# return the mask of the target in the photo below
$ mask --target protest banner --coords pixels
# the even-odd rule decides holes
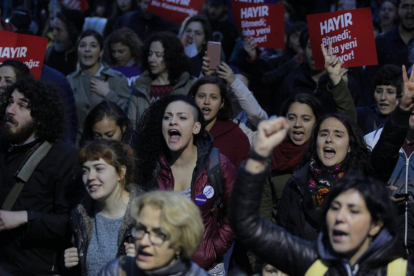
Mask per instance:
[[[21,61],[26,64],[29,68],[31,73],[34,77],[38,79],[40,78],[45,55],[48,39],[35,36],[20,34],[4,31],[0,31],[0,64],[7,59],[12,59]]]
[[[238,27],[244,37],[250,36],[254,38],[259,48],[260,47],[276,48],[283,49],[284,47],[284,5],[264,3],[264,0],[248,1],[250,0],[232,0],[232,8],[233,18],[237,27]]]
[[[148,5],[147,12],[153,14],[170,21],[179,25],[183,22],[186,17],[196,15],[200,13],[203,6],[204,2],[203,0],[151,0]]]
[[[332,45],[333,54],[343,61],[343,68],[371,65],[375,65],[378,63],[373,28],[371,10],[370,8],[364,8],[351,10],[307,15],[308,27],[309,33],[315,67],[318,70],[324,69],[324,60],[320,45],[322,44],[327,48],[330,41]]]

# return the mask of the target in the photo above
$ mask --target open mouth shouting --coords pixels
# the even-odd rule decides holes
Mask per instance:
[[[335,229],[333,229],[332,232],[332,240],[334,243],[338,243],[343,241],[348,237],[348,233],[345,232],[341,230]]]
[[[203,107],[202,110],[201,110],[204,116],[208,116],[211,112],[211,109],[208,107]]]
[[[168,132],[168,136],[169,136],[168,138],[169,142],[175,143],[179,141],[181,137],[181,133],[178,130],[174,129],[170,129]]]
[[[325,147],[323,150],[324,154],[324,158],[329,159],[331,159],[335,157],[336,153],[336,151],[332,148],[328,147]]]
[[[302,141],[304,139],[305,135],[303,131],[299,131],[295,130],[296,131],[292,131],[292,139],[296,141]]]
[[[154,256],[151,254],[146,252],[141,249],[139,249],[137,255],[137,259],[140,261],[144,261],[144,262],[149,260]]]

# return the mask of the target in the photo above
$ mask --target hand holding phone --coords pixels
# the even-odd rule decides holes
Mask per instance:
[[[216,70],[220,64],[221,60],[221,43],[219,42],[208,41],[207,48],[207,55],[209,59],[209,69]]]

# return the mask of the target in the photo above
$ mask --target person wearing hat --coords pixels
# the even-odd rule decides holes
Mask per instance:
[[[45,59],[45,64],[61,72],[66,76],[72,72],[76,71],[78,58],[77,54],[76,43],[84,24],[84,16],[79,10],[71,9],[62,9],[51,22],[52,33],[54,40],[53,44],[47,49]]]

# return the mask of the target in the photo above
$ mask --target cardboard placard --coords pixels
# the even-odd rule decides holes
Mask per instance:
[[[147,12],[151,13],[165,19],[170,21],[179,25],[183,22],[186,17],[196,15],[200,13],[203,6],[204,2],[203,0],[151,0],[148,5]]]
[[[316,69],[319,70],[324,69],[324,59],[319,45],[322,44],[327,48],[330,40],[332,43],[333,54],[345,63],[341,66],[345,68],[369,65],[374,65],[378,64],[377,57],[371,12],[370,8],[358,9],[343,11],[315,14],[307,16],[308,26],[311,45]]]
[[[48,40],[49,39],[35,36],[27,35],[4,31],[0,31],[0,64],[5,60],[10,59],[18,60],[23,62],[29,67],[30,71],[34,78],[40,79]]]
[[[264,3],[261,4],[247,3],[242,0],[232,0],[232,8],[233,18],[237,27],[238,27],[241,32],[243,37],[249,36],[255,38],[258,47],[263,47],[283,49],[284,47],[284,5]]]

